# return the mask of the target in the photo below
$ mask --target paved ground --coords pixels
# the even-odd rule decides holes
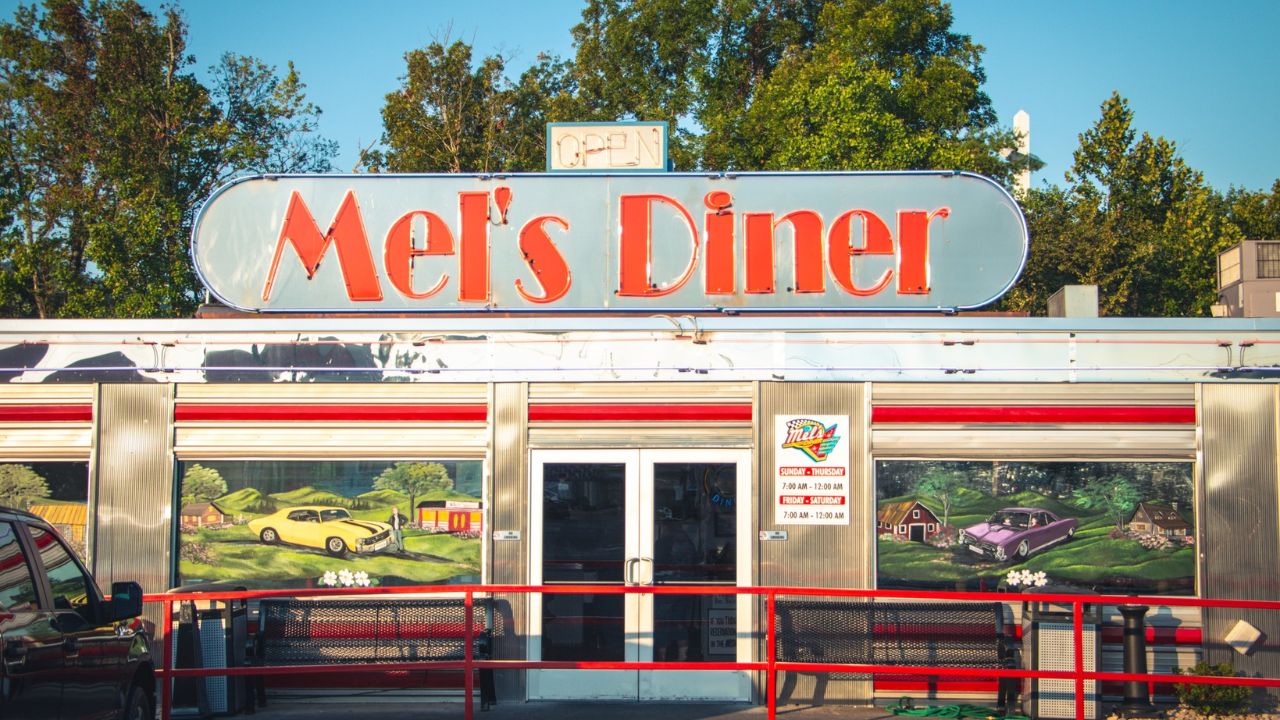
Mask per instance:
[[[532,702],[527,703],[508,702],[499,704],[482,713],[476,704],[475,720],[647,720],[654,717],[663,720],[766,720],[766,707],[741,704],[699,703],[671,704],[653,703]],[[463,705],[459,702],[428,700],[416,702],[387,702],[374,698],[358,703],[351,700],[300,698],[273,698],[267,708],[260,708],[254,716],[238,716],[258,720],[302,720],[308,718],[399,720],[440,720],[463,717]],[[894,717],[883,709],[862,706],[830,705],[819,707],[788,705],[779,708],[778,717],[787,720],[877,720]]]

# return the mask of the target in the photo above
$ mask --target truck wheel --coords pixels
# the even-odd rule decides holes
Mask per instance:
[[[345,543],[340,537],[331,537],[326,540],[326,549],[328,553],[336,557],[341,557],[345,555],[347,550]]]
[[[130,690],[122,717],[125,720],[154,720],[155,715],[152,709],[150,699],[145,691],[140,687],[135,685]]]
[[[267,527],[262,530],[260,534],[260,539],[262,543],[270,545],[280,541],[277,533],[273,528]]]

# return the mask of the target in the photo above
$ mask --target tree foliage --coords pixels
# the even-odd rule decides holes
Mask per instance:
[[[181,484],[180,494],[184,501],[209,501],[227,494],[228,486],[225,480],[216,469],[208,468],[198,464],[193,464],[184,474]]]
[[[968,486],[965,476],[960,472],[939,468],[931,468],[924,476],[918,488],[920,494],[933,498],[941,504],[943,512],[942,527],[948,526],[951,506],[956,496],[962,488]]]
[[[407,172],[453,172],[531,171],[543,169],[545,162],[544,127],[572,86],[563,62],[544,55],[514,83],[506,79],[507,60],[498,54],[473,61],[471,46],[461,41],[435,42],[406,54],[407,73],[402,88],[387,95],[383,113],[385,150],[370,152],[361,160],[374,171]]]
[[[1125,99],[1114,93],[1102,106],[1100,119],[1082,135],[1064,186],[1031,191],[1024,202],[1032,242],[1023,278],[1005,299],[1006,308],[1044,314],[1048,296],[1066,284],[1097,284],[1101,314],[1136,316],[1204,316],[1216,298],[1215,267],[1217,253],[1240,240],[1240,232],[1225,213],[1223,200],[1205,181],[1202,174],[1187,165],[1172,141],[1138,132],[1133,125],[1133,113]]]
[[[45,498],[49,495],[49,488],[45,479],[26,465],[4,464],[0,466],[0,505],[20,509],[25,509],[34,501]]]
[[[447,469],[443,464],[431,462],[400,462],[385,470],[374,480],[373,487],[379,490],[392,490],[408,496],[410,510],[416,507],[417,497],[435,491],[448,491],[454,488],[454,480],[449,475]]]
[[[190,313],[198,301],[198,286],[187,248],[194,213],[215,188],[238,173],[327,169],[336,146],[315,137],[316,108],[305,101],[303,84],[292,66],[283,77],[254,59],[225,55],[213,71],[213,87],[203,86],[191,71],[183,18],[171,8],[158,18],[132,0],[45,0],[43,7],[20,7],[9,22],[0,24],[0,202],[0,310],[8,316],[178,316]]]
[[[1073,491],[1074,502],[1083,509],[1101,509],[1111,516],[1117,529],[1122,529],[1140,500],[1139,493],[1132,483],[1121,477],[1115,476],[1110,478],[1091,481],[1084,486]]]

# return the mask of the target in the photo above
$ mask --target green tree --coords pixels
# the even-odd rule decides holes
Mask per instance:
[[[506,79],[507,59],[494,54],[473,63],[472,46],[460,41],[449,43],[435,42],[406,54],[407,73],[402,88],[387,95],[382,112],[385,149],[366,153],[361,161],[375,171],[406,172],[455,172],[536,171],[545,168],[545,126],[572,93],[572,81],[563,62],[543,54],[514,84]]]
[[[959,472],[946,470],[941,468],[931,468],[923,477],[917,489],[920,494],[934,499],[941,505],[943,513],[942,524],[944,528],[949,526],[949,517],[951,507],[960,490],[967,486],[966,478]]]
[[[590,0],[574,33],[580,99],[587,119],[666,120],[673,129],[671,155],[679,169],[966,169],[1006,178],[1012,167],[997,155],[1000,148],[1013,146],[1012,134],[995,130],[995,114],[980,87],[985,78],[980,62],[981,47],[952,30],[950,8],[938,0],[838,0],[830,3],[816,0]]]
[[[1091,481],[1084,486],[1073,491],[1073,497],[1075,504],[1084,509],[1100,509],[1106,512],[1114,522],[1117,529],[1123,530],[1125,524],[1140,500],[1139,494],[1131,482],[1118,476]]]
[[[47,497],[49,493],[48,485],[45,479],[27,466],[12,464],[0,465],[0,505],[25,510],[33,501]]]
[[[952,32],[950,7],[937,0],[848,0],[826,4],[820,15],[816,43],[783,59],[769,78],[763,81],[744,118],[748,164],[765,169],[962,169],[1008,181],[1014,168],[999,155],[1000,149],[1015,146],[1013,133],[997,129],[995,112],[981,86],[986,78],[980,61],[982,49],[967,36]]]
[[[225,480],[216,469],[208,468],[198,464],[192,464],[184,474],[181,484],[181,496],[185,499],[189,498],[193,501],[209,501],[227,494],[228,486]]]
[[[1032,241],[1024,275],[1002,304],[1008,309],[1044,313],[1049,296],[1065,284],[1097,284],[1101,314],[1136,316],[1204,316],[1216,298],[1215,271],[1216,253],[1240,240],[1240,230],[1227,219],[1222,198],[1206,184],[1202,174],[1185,164],[1173,142],[1138,131],[1133,127],[1133,113],[1125,99],[1114,93],[1102,106],[1099,122],[1082,134],[1065,187],[1031,191],[1023,204]]]
[[[454,481],[443,464],[431,462],[400,462],[385,470],[374,480],[373,487],[379,490],[392,490],[408,496],[410,512],[414,512],[417,497],[433,491],[447,491],[453,489]]]
[[[1269,192],[1262,191],[1254,192],[1233,188],[1226,193],[1227,212],[1230,220],[1240,230],[1243,237],[1249,239],[1280,240],[1280,179],[1276,179]]]
[[[191,72],[183,18],[171,8],[158,18],[132,0],[45,0],[43,7],[19,7],[11,21],[0,24],[0,177],[6,181],[0,188],[0,307],[9,313],[47,317],[78,316],[173,316],[189,314],[198,301],[198,282],[190,262],[188,245],[194,213],[214,189],[237,173],[327,169],[334,145],[314,138],[315,108],[304,101],[302,84],[292,67],[283,79],[255,60],[225,56],[215,70],[213,88],[204,87]]]

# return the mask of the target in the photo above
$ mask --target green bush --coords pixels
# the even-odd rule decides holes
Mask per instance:
[[[1247,709],[1251,693],[1250,687],[1229,685],[1185,684],[1178,683],[1174,685],[1176,695],[1182,705],[1205,715],[1222,715],[1239,713]],[[1202,660],[1190,669],[1173,668],[1177,674],[1208,676],[1231,677],[1236,675],[1233,665],[1227,662],[1212,665]]]

